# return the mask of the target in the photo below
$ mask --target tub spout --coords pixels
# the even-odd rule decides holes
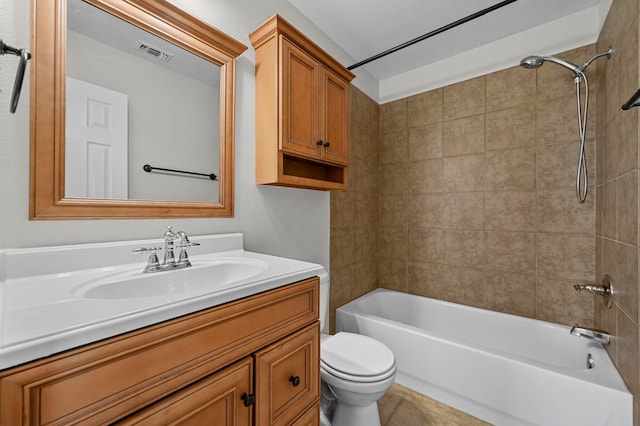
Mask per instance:
[[[607,332],[600,330],[578,327],[577,325],[571,328],[570,334],[580,337],[583,337],[589,340],[605,345],[609,344],[610,340],[610,336]]]

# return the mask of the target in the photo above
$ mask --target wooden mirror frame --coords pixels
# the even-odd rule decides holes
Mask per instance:
[[[32,0],[32,59],[30,64],[31,80],[30,113],[31,130],[30,161],[30,220],[65,219],[158,218],[233,217],[234,166],[235,60],[247,47],[243,44],[163,0],[88,0],[84,1],[172,43],[219,66],[220,70],[220,193],[218,202],[196,202],[114,199],[65,198],[65,94],[66,60],[66,0]]]

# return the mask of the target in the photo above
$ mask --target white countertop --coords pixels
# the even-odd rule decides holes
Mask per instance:
[[[245,297],[318,275],[324,271],[323,266],[312,263],[244,251],[241,233],[208,236],[190,237],[191,241],[200,242],[201,246],[188,249],[191,262],[196,269],[205,262],[222,259],[243,259],[263,265],[263,270],[256,275],[235,282],[230,286],[149,297],[106,299],[85,298],[81,290],[91,282],[122,273],[140,274],[146,263],[146,256],[137,256],[131,252],[131,248],[163,244],[161,240],[151,240],[0,251],[0,370],[79,346]],[[144,274],[145,280],[160,274],[171,274],[179,271]]]

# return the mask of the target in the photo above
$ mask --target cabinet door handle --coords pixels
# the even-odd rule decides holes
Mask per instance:
[[[252,394],[247,394],[246,392],[241,395],[241,400],[243,400],[243,404],[245,407],[249,407],[252,406],[255,400],[255,396]]]
[[[315,143],[319,146],[322,146],[323,145],[323,141],[321,140],[319,140]]]
[[[295,387],[299,386],[300,382],[300,377],[298,376],[291,376],[289,379],[289,380],[292,384]]]
[[[330,143],[329,142],[325,142],[323,146],[326,148],[330,147]]]

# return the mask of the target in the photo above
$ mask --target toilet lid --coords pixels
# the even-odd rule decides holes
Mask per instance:
[[[392,373],[395,368],[395,359],[391,350],[382,343],[368,336],[345,332],[340,332],[322,342],[321,347],[321,363],[330,370],[350,376],[370,377],[374,376],[383,378]]]

